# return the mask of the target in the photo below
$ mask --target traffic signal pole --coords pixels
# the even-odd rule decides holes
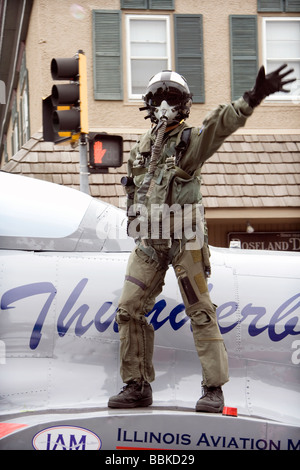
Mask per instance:
[[[78,51],[79,62],[78,66],[79,72],[79,94],[80,116],[80,123],[81,127],[80,131],[79,148],[79,153],[80,159],[79,163],[80,169],[80,191],[90,195],[89,182],[88,157],[87,156],[87,138],[89,130],[88,127],[88,109],[87,76],[87,72],[86,57],[82,50]]]
[[[79,163],[80,179],[80,191],[85,193],[89,195],[90,194],[89,185],[89,176],[87,153],[87,134],[81,134],[80,136],[79,147],[79,155],[80,159]]]

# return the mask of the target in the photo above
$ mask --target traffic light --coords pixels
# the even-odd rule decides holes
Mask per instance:
[[[53,85],[51,95],[43,100],[43,132],[44,140],[56,143],[62,142],[68,140],[77,140],[81,134],[88,134],[88,114],[86,57],[82,51],[79,51],[73,58],[53,58],[51,62],[51,75],[54,80],[59,80],[68,81],[69,83]]]
[[[123,162],[123,140],[121,136],[97,133],[89,133],[89,171],[92,173],[101,173],[107,172],[108,168],[116,167],[120,167]]]

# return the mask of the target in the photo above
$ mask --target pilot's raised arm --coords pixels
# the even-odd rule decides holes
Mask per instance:
[[[190,148],[185,160],[181,161],[183,166],[194,164],[198,166],[214,154],[228,136],[235,132],[239,128],[244,126],[248,117],[252,115],[254,108],[258,106],[266,97],[276,92],[290,92],[284,86],[295,81],[295,78],[291,79],[286,77],[293,72],[293,69],[286,70],[287,65],[285,64],[274,71],[266,75],[264,66],[260,67],[254,86],[251,90],[245,92],[242,97],[228,104],[221,104],[206,116],[201,127],[192,129],[193,138],[191,141]]]

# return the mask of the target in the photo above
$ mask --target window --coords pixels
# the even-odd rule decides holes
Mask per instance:
[[[21,140],[21,144],[24,144],[28,140],[30,136],[29,115],[29,98],[28,75],[28,71],[26,67],[26,57],[24,52],[21,65],[20,74],[20,100],[21,128],[20,132]]]
[[[11,138],[12,146],[12,155],[14,155],[19,149],[19,114],[17,110],[16,102],[16,98],[14,95],[13,101],[11,118],[12,122],[12,134]]]
[[[170,35],[169,16],[146,16],[126,15],[126,22],[127,44],[127,61],[128,83],[128,95],[129,99],[141,99],[142,95],[145,91],[149,80],[152,76],[164,69],[171,69]]]
[[[9,159],[7,145],[7,135],[5,134],[3,140],[4,149],[3,151],[5,164],[6,163],[10,160]]]
[[[15,116],[13,127],[12,138],[12,154],[15,155],[19,149],[19,125],[18,112]]]
[[[21,115],[21,138],[22,144],[23,144],[28,141],[30,137],[29,126],[29,109],[28,84],[27,79],[24,83],[24,87],[23,87],[20,105]]]
[[[187,14],[161,15],[127,15],[117,10],[93,10],[93,61],[94,83],[94,99],[99,100],[123,100],[123,94],[123,67],[122,60],[124,47],[126,59],[128,98],[132,100],[141,98],[151,77],[156,73],[164,69],[173,69],[185,77],[193,94],[193,103],[204,103],[204,65],[203,42],[203,20],[202,15]],[[171,60],[171,45],[174,41],[175,51],[175,65]],[[126,32],[126,45],[122,45],[122,27]],[[170,23],[174,19],[174,38],[171,38]],[[152,0],[151,5],[155,4]],[[137,0],[137,4],[141,3]]]
[[[268,100],[299,100],[300,96],[300,18],[296,18],[292,17],[288,18],[270,18],[263,18],[263,60],[267,73],[269,73],[277,68],[282,64],[287,63],[289,67],[294,69],[293,77],[297,78],[296,82],[286,86],[286,88],[291,90],[290,93],[279,92],[269,97]]]
[[[6,87],[4,81],[0,80],[0,104],[6,104]]]

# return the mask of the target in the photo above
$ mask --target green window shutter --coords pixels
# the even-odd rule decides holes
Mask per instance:
[[[299,13],[300,11],[300,0],[286,0],[286,6],[285,11],[288,12],[295,12]]]
[[[175,43],[176,67],[176,72],[184,76],[189,86],[191,93],[193,93],[193,102],[198,103],[204,103],[205,99],[204,86],[204,69],[203,46],[203,26],[202,15],[180,14],[174,14]]]
[[[93,40],[94,72],[94,98],[101,100],[119,100],[123,99],[122,79],[122,60],[121,37],[121,12],[113,10],[93,10]]]
[[[258,0],[257,4],[257,8],[258,12],[300,12],[300,0]]]
[[[148,0],[121,0],[121,8],[124,9],[147,9]]]
[[[174,0],[149,0],[149,9],[162,10],[174,10],[175,8],[174,4]]]
[[[257,17],[252,15],[232,15],[229,17],[230,23],[230,35],[231,57],[231,88],[232,100],[237,99],[244,94],[244,92],[252,88],[255,82],[258,68],[257,39]]]
[[[121,0],[121,8],[124,9],[145,9],[166,10],[173,10],[175,9],[174,4],[174,0]]]
[[[258,0],[257,5],[257,11],[260,12],[283,12],[284,10],[284,0]]]

